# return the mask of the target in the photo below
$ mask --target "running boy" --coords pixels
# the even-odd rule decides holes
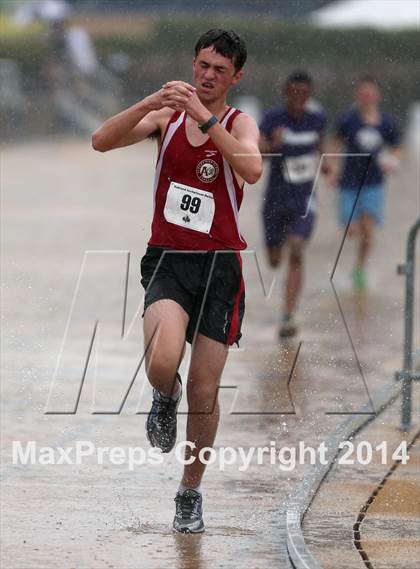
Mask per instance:
[[[275,155],[270,157],[271,168],[263,206],[263,218],[268,259],[271,267],[278,267],[282,257],[287,251],[288,263],[285,287],[283,312],[279,334],[281,338],[295,335],[297,331],[295,314],[303,283],[303,272],[304,250],[313,230],[315,219],[315,197],[313,193],[314,182],[322,148],[322,139],[326,121],[325,113],[317,107],[313,108],[308,104],[312,93],[313,83],[311,78],[306,72],[298,71],[288,77],[284,87],[285,105],[268,111],[263,118],[260,127],[260,151]],[[327,172],[327,165],[323,163],[323,173]]]
[[[217,391],[228,352],[227,347],[239,340],[244,307],[244,288],[239,250],[247,248],[239,229],[238,214],[242,199],[244,183],[256,184],[262,173],[262,160],[258,150],[258,128],[252,118],[227,104],[227,91],[241,79],[247,54],[243,40],[232,31],[213,29],[201,36],[196,44],[193,62],[193,85],[180,81],[169,81],[159,90],[108,120],[93,134],[93,147],[100,151],[131,145],[153,135],[157,136],[159,147],[154,190],[154,212],[148,249],[141,262],[142,282],[145,289],[144,331],[147,375],[154,389],[152,406],[147,422],[147,434],[151,444],[168,453],[175,445],[177,410],[183,392],[178,370],[187,340],[192,344],[191,360],[186,387],[188,403],[187,440],[196,444],[192,453],[193,463],[185,466],[182,480],[175,498],[176,510],[173,526],[179,532],[203,532],[201,481],[206,466],[197,458],[201,448],[213,446],[219,418]]]
[[[399,164],[400,148],[400,136],[395,120],[379,108],[381,96],[379,84],[373,76],[364,76],[357,82],[354,93],[354,106],[339,119],[334,147],[334,152],[347,154],[343,160],[338,182],[339,190],[339,214],[340,222],[345,228],[349,222],[349,237],[358,236],[358,246],[355,266],[352,274],[354,287],[358,290],[363,290],[366,285],[365,268],[373,242],[375,226],[381,225],[383,220],[384,194],[384,180],[386,175],[395,171]],[[335,185],[338,175],[338,166],[336,162],[331,182]]]

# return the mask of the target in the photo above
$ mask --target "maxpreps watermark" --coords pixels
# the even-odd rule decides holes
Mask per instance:
[[[194,442],[186,441],[179,442],[174,450],[176,460],[182,465],[191,464],[197,460],[207,465],[216,464],[222,472],[228,467],[235,467],[243,473],[252,465],[266,465],[275,466],[284,471],[291,472],[299,465],[328,464],[331,457],[341,453],[336,462],[345,465],[352,465],[356,464],[367,465],[374,459],[385,465],[394,460],[406,465],[409,459],[407,451],[407,441],[402,441],[396,449],[390,449],[386,440],[375,446],[367,441],[360,441],[357,445],[347,440],[340,443],[338,449],[329,449],[324,441],[315,447],[306,445],[304,441],[300,441],[296,446],[277,446],[274,440],[268,446],[246,447],[220,447],[216,448],[204,447],[197,454]],[[38,446],[37,441],[30,441],[23,444],[19,441],[12,441],[12,465],[80,465],[94,461],[99,465],[108,464],[127,467],[130,472],[139,466],[163,464],[165,457],[159,449],[151,447],[145,449],[141,447],[97,447],[92,441],[75,441],[74,446],[62,447]],[[334,455],[327,455],[334,451]]]

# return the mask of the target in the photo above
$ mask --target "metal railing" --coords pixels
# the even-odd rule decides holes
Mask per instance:
[[[408,431],[411,425],[412,405],[412,380],[420,380],[420,373],[415,373],[413,362],[413,341],[415,297],[415,251],[417,234],[420,228],[420,217],[410,229],[407,240],[406,259],[405,264],[398,265],[397,269],[397,273],[405,276],[406,281],[405,290],[405,305],[404,314],[403,369],[395,373],[396,380],[401,381],[402,408],[401,413],[401,430]]]

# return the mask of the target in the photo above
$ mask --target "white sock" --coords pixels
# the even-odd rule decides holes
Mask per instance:
[[[185,490],[190,489],[195,491],[201,494],[201,484],[196,487],[188,486],[184,486],[181,482],[178,489],[178,492],[182,494]]]

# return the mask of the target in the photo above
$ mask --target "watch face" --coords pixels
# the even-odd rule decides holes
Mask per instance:
[[[217,117],[216,117],[213,115],[207,122],[201,125],[198,125],[200,129],[203,133],[206,133],[209,128],[214,124],[217,122]]]

